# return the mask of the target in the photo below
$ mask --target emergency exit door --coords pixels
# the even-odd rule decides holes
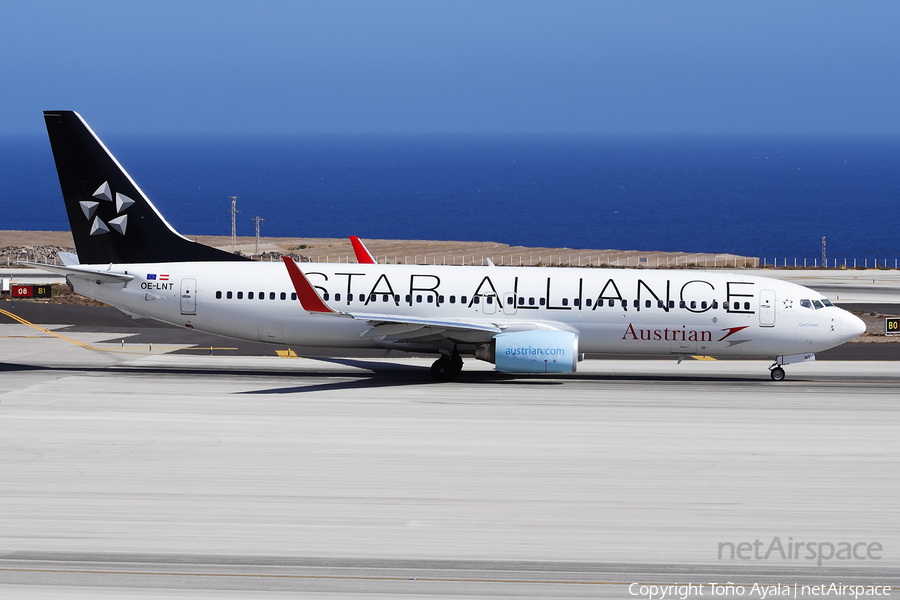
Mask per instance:
[[[760,326],[770,327],[775,325],[775,292],[772,290],[760,290],[759,319]]]

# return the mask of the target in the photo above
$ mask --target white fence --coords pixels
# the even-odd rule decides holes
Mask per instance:
[[[824,268],[828,269],[892,269],[896,270],[900,261],[896,258],[891,261],[890,259],[869,259],[867,258],[859,260],[857,258],[849,259],[826,259]],[[783,258],[779,264],[779,258],[774,258],[770,264],[767,259],[762,258],[762,267],[770,266],[776,268],[823,268],[819,263],[817,259],[813,259],[811,263],[806,259],[793,259]]]

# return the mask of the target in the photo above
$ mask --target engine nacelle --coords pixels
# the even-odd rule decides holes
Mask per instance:
[[[488,345],[477,348],[475,356],[479,359],[494,363],[497,371],[509,373],[574,373],[580,358],[578,351],[578,336],[572,332],[552,330],[535,330],[500,334],[496,335]]]

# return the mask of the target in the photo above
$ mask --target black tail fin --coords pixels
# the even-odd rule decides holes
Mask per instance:
[[[167,222],[80,116],[72,111],[45,111],[44,116],[80,264],[247,260],[236,255],[191,241],[177,233]]]

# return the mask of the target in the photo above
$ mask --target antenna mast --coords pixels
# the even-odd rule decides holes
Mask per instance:
[[[230,196],[231,204],[231,222],[232,252],[236,251],[236,213],[241,211],[236,210],[236,200],[239,198],[236,196]]]
[[[259,248],[260,228],[262,223],[266,219],[257,216],[250,220],[255,224],[256,245],[256,249],[255,253],[258,258],[259,255]]]

